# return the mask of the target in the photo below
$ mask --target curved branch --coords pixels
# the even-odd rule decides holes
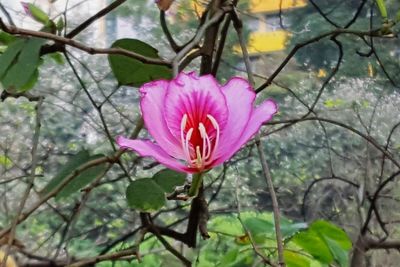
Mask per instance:
[[[332,25],[337,28],[341,28],[342,27],[335,22],[330,19],[322,10],[313,0],[309,0],[309,1],[317,11],[326,21]]]
[[[347,183],[352,186],[358,188],[359,188],[359,185],[355,183],[344,178],[333,176],[331,177],[325,177],[313,180],[307,188],[303,196],[301,211],[301,213],[304,219],[305,219],[306,208],[305,204],[309,193],[310,193],[312,188],[316,183],[328,180],[338,180]]]
[[[10,34],[36,37],[54,41],[59,44],[65,45],[79,49],[90,54],[105,54],[109,55],[113,54],[118,55],[123,55],[132,58],[136,59],[144,63],[153,64],[158,65],[171,66],[171,63],[161,60],[144,56],[140,54],[124,49],[120,48],[97,48],[88,46],[84,44],[68,38],[45,32],[41,32],[24,29],[20,28],[10,25],[7,26],[0,18],[0,29]],[[62,51],[63,47],[55,49],[58,51]],[[56,52],[52,50],[51,52]]]
[[[295,54],[296,54],[298,50],[310,44],[315,43],[323,39],[331,36],[336,37],[343,34],[351,34],[357,36],[361,38],[365,36],[383,37],[379,29],[368,31],[358,31],[347,29],[337,28],[337,29],[321,34],[304,42],[296,44],[280,65],[278,67],[266,81],[260,86],[256,89],[256,93],[260,92],[264,89],[269,86],[276,77],[284,68]]]
[[[160,11],[160,21],[161,27],[173,51],[178,52],[181,50],[181,46],[178,45],[173,38],[168,28],[165,17],[165,11],[161,10]]]

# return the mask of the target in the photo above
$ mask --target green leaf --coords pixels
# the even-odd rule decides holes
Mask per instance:
[[[55,23],[53,22],[55,21],[49,20],[40,30],[41,32],[45,32],[55,34],[57,33],[57,27]]]
[[[36,69],[27,83],[21,87],[19,91],[24,92],[29,90],[32,89],[38,80],[39,76],[39,71]]]
[[[306,257],[305,256],[295,252],[294,251],[284,250],[284,259],[287,267],[307,267],[311,266],[310,260]]]
[[[105,164],[101,164],[88,169],[84,171],[67,184],[56,196],[56,200],[58,200],[62,198],[65,198],[78,191],[88,185],[93,181],[100,176],[102,176],[107,169],[107,165]],[[94,155],[89,157],[85,162],[93,160],[103,157],[105,156],[100,154],[98,155]],[[84,163],[82,162],[81,166]]]
[[[308,225],[307,223],[294,223],[286,219],[282,218],[281,219],[281,223],[280,227],[282,234],[285,239],[290,237],[302,230],[307,229]]]
[[[138,60],[120,55],[109,55],[108,58],[113,74],[121,85],[130,85],[138,87],[147,82],[158,79],[170,79],[172,76],[172,72],[169,67],[151,64],[145,64]],[[120,39],[113,43],[111,47],[115,48],[119,47],[150,58],[160,59],[157,50],[151,46],[139,40],[125,38],[127,39]]]
[[[63,29],[65,25],[64,21],[62,17],[61,17],[57,20],[56,25],[56,27],[59,32]]]
[[[334,260],[333,256],[330,251],[330,250],[326,244],[321,238],[318,233],[308,230],[306,231],[300,232],[293,237],[292,241],[319,261],[326,264],[330,264]]]
[[[2,83],[5,88],[10,91],[18,91],[27,84],[32,81],[32,77],[37,69],[40,63],[40,50],[42,45],[45,41],[44,39],[36,38],[30,38],[24,42],[23,46],[20,53],[17,57],[17,61],[7,70],[7,72],[2,79]],[[1,76],[1,70],[0,73]]]
[[[178,172],[168,169],[163,169],[155,174],[153,177],[155,183],[156,183],[163,189],[165,193],[169,193],[173,192],[176,186],[180,186],[183,185],[186,179],[186,174]]]
[[[12,165],[12,162],[9,157],[8,157],[4,155],[0,155],[0,165],[2,165],[6,168],[8,169],[8,168],[12,167],[13,163]]]
[[[0,30],[0,44],[7,45],[11,43],[16,40],[16,37],[12,35],[7,33]]]
[[[331,239],[332,240],[336,241],[342,249],[347,250],[351,249],[352,245],[352,243],[350,239],[344,230],[333,224],[329,222],[323,220],[319,220],[317,221],[316,221],[310,225],[310,229],[317,232],[322,235]]]
[[[348,254],[351,247],[351,241],[347,235],[343,230],[329,222],[320,220],[311,224],[308,230],[297,233],[293,238],[292,241],[322,263],[331,264],[334,260],[343,267],[348,265]]]
[[[105,156],[103,155],[96,155],[90,156],[88,151],[83,150],[71,158],[64,166],[61,170],[47,185],[40,193],[42,196],[50,192],[54,189],[60,184],[69,176],[79,167],[87,162]],[[63,189],[56,195],[56,200],[67,197],[89,184],[94,180],[105,172],[107,168],[107,164],[101,164],[85,170],[65,185]]]
[[[336,262],[342,267],[347,267],[349,264],[348,251],[341,248],[339,244],[336,241],[324,236],[325,237],[323,237],[331,252]]]
[[[270,239],[275,235],[274,224],[270,221],[255,217],[251,217],[243,220],[243,224],[244,224],[247,230],[249,230],[253,238],[256,243],[261,244]],[[246,241],[246,238],[243,240]]]
[[[63,164],[63,166],[58,174],[46,185],[44,189],[41,190],[40,195],[44,195],[50,192],[54,189],[72,172],[81,165],[88,160],[90,156],[88,151],[84,150],[82,151],[70,158],[66,164]]]
[[[41,23],[44,25],[46,25],[50,19],[48,15],[38,7],[36,5],[29,3],[28,4],[28,8],[31,14],[30,14],[32,18]]]
[[[56,63],[61,65],[65,63],[64,60],[64,58],[62,54],[58,52],[56,52],[54,53],[48,54],[50,58],[54,60]]]
[[[0,57],[0,80],[1,80],[17,56],[18,56],[24,45],[26,40],[24,39],[19,39],[9,45],[7,49]]]
[[[348,253],[352,246],[352,242],[346,233],[340,228],[326,221],[320,220],[315,222],[311,225],[310,229],[316,232],[318,232],[321,237],[325,242],[327,246],[330,250],[333,257],[338,264],[342,267],[348,266]]]
[[[155,183],[153,179],[149,178],[145,178],[143,179],[139,179],[132,182],[128,187],[126,191],[126,195],[129,206],[140,211],[149,212],[158,210],[164,206],[166,201],[163,189]]]
[[[236,216],[230,215],[221,215],[213,217],[212,218],[208,223],[209,231],[212,232],[223,233],[228,235],[237,236],[241,236],[245,234],[243,230],[243,228]]]
[[[387,13],[386,6],[384,2],[384,0],[376,0],[377,5],[382,17],[385,19],[387,19]]]
[[[274,224],[270,221],[254,217],[250,218],[248,218],[243,221],[244,224],[249,231],[254,236],[262,234],[266,234],[270,235],[274,234]]]
[[[239,249],[236,247],[227,252],[223,257],[220,262],[219,266],[223,266],[223,267],[227,266],[231,266],[231,264],[235,262],[237,258],[239,253]]]

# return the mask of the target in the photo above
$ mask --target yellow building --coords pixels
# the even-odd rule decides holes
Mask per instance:
[[[254,56],[266,53],[284,50],[289,34],[289,33],[281,29],[279,15],[280,11],[284,12],[289,10],[306,6],[308,1],[304,0],[250,0],[249,5],[249,11],[254,17],[254,21],[250,25],[252,31],[249,37],[249,54]]]

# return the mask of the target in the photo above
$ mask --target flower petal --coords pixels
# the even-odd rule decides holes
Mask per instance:
[[[197,128],[199,122],[206,122],[205,128],[210,129],[214,129],[211,123],[207,118],[208,114],[214,117],[222,129],[225,125],[228,118],[228,111],[225,98],[221,91],[220,86],[212,75],[207,75],[199,77],[192,72],[188,74],[180,73],[175,79],[170,82],[165,99],[164,105],[165,119],[168,126],[174,136],[179,136],[181,131],[181,124],[184,113],[188,115],[188,125],[191,125]]]
[[[140,89],[142,95],[140,104],[143,117],[147,129],[158,145],[162,147],[170,155],[176,158],[184,159],[182,147],[179,140],[172,135],[166,123],[163,110],[164,100],[169,82],[164,80],[160,80],[144,84]]]
[[[250,84],[244,79],[238,77],[233,78],[222,87],[222,91],[225,96],[229,113],[227,124],[222,130],[220,139],[221,141],[215,155],[214,155],[216,159],[223,155],[219,153],[224,153],[237,142],[239,138],[242,134],[248,122],[253,109],[253,103],[256,96]]]
[[[277,111],[278,109],[277,104],[272,100],[265,100],[261,105],[254,109],[246,126],[245,129],[238,140],[230,147],[225,147],[219,151],[220,158],[217,159],[211,164],[215,166],[220,164],[232,157],[252,136],[257,133],[262,124],[270,120]]]
[[[145,157],[149,156],[153,158],[157,161],[171,169],[181,172],[189,173],[193,173],[193,170],[181,163],[177,159],[173,158],[158,145],[153,143],[149,140],[142,140],[134,139],[136,140],[129,139],[119,136],[116,140],[117,144],[122,148],[127,148],[136,151],[140,156]]]

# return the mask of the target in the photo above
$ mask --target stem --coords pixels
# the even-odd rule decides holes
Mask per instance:
[[[281,232],[280,227],[280,215],[278,203],[275,191],[273,185],[271,174],[266,159],[261,142],[258,135],[256,138],[256,144],[258,151],[263,171],[268,187],[270,195],[272,202],[274,218],[275,226],[276,237],[278,253],[278,261],[279,259],[278,265],[282,267],[286,266],[284,260],[283,251],[284,253],[283,241]]]
[[[193,177],[191,186],[188,193],[188,196],[191,197],[197,196],[200,187],[202,183],[203,173],[201,172],[199,173],[193,174]]]

